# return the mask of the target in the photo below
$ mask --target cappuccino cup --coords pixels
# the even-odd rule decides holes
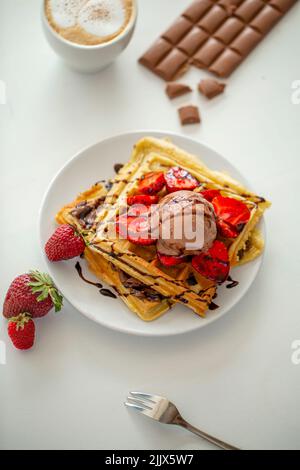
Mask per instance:
[[[43,28],[48,42],[53,49],[71,68],[81,72],[98,72],[114,61],[117,57],[127,46],[133,34],[137,17],[137,0],[43,0],[42,17]]]

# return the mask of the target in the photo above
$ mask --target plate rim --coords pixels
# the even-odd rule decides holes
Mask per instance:
[[[38,214],[38,235],[39,243],[43,258],[48,268],[50,265],[44,251],[44,242],[42,234],[42,222],[43,212],[55,181],[65,172],[70,165],[81,157],[84,153],[101,144],[110,142],[127,137],[137,136],[137,140],[143,137],[149,137],[162,138],[163,135],[182,139],[192,142],[192,144],[202,146],[206,150],[214,153],[227,162],[235,171],[240,177],[243,183],[251,190],[252,186],[240,171],[224,156],[203,141],[199,141],[194,138],[174,131],[152,129],[127,131],[106,137],[92,144],[85,146],[67,160],[63,166],[59,169],[51,179],[42,198]],[[231,311],[241,300],[246,295],[257,276],[261,268],[264,256],[264,250],[262,255],[256,259],[256,269],[251,281],[245,289],[235,296],[234,300],[222,313],[201,319],[203,322],[193,325],[186,329],[165,332],[142,331],[137,331],[132,327],[125,329],[121,326],[109,324],[95,318],[89,311],[77,305],[74,301],[64,294],[57,281],[55,274],[50,270],[50,274],[55,284],[62,293],[65,299],[79,312],[93,322],[111,330],[131,335],[150,337],[163,337],[176,336],[191,333],[204,327],[210,325]],[[266,231],[264,215],[260,222],[263,235],[266,245]]]

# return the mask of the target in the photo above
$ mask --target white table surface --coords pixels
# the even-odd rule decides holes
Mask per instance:
[[[207,449],[213,447],[180,429],[168,428],[128,412],[122,404],[128,390],[139,389],[165,395],[177,403],[186,418],[207,431],[243,448],[300,448],[300,366],[291,363],[292,342],[300,337],[299,308],[296,301],[299,287],[299,213],[300,105],[291,104],[292,82],[300,78],[299,40],[300,4],[296,5],[230,78],[225,95],[208,103],[196,93],[171,104],[164,94],[164,83],[137,64],[137,58],[190,0],[141,0],[138,26],[131,44],[115,64],[99,75],[80,75],[67,69],[54,54],[43,37],[40,21],[40,0],[0,0],[0,78],[7,85],[7,105],[0,105],[1,199],[1,300],[14,276],[33,268],[45,269],[38,244],[37,221],[41,199],[51,179],[65,162],[81,148],[114,134],[142,128],[178,131],[207,143],[226,157],[244,173],[257,191],[274,202],[266,217],[268,239],[263,266],[251,290],[233,310],[219,321],[192,334],[165,339],[140,338],[112,332],[88,320],[66,303],[64,311],[56,316],[52,313],[37,323],[37,340],[34,348],[25,353],[15,350],[6,337],[6,321],[0,320],[0,339],[7,344],[6,365],[0,365],[0,448],[71,449]],[[176,109],[178,105],[189,101],[200,104],[203,121],[201,125],[182,129],[178,121]],[[195,69],[183,79],[194,86],[205,73]]]

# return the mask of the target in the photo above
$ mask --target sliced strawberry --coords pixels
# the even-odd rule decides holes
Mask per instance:
[[[217,222],[218,231],[221,236],[225,238],[237,238],[237,237],[239,234],[237,230],[232,226],[229,224],[225,222],[220,219],[218,219]]]
[[[219,196],[214,198],[212,202],[217,218],[218,228],[221,235],[225,237],[236,238],[243,229],[247,222],[249,221],[251,213],[247,206],[242,202],[238,200],[227,197]]]
[[[127,216],[124,215],[119,217],[116,224],[116,228],[117,232],[124,238],[135,244],[148,246],[156,243],[156,240],[151,238],[150,228],[148,214],[143,214],[137,217]]]
[[[149,206],[153,204],[157,204],[159,201],[159,196],[157,195],[139,194],[141,195],[135,195],[127,198],[127,202],[129,206],[136,205],[134,204],[139,204],[147,206]]]
[[[209,189],[208,190],[204,190],[200,193],[207,201],[212,202],[212,200],[216,197],[220,196],[221,195],[219,190]]]
[[[161,191],[164,186],[165,182],[164,175],[162,172],[151,172],[147,174],[140,180],[138,187],[138,192],[142,194],[153,195],[154,195],[160,191]]]
[[[216,240],[215,241],[211,248],[206,252],[196,256],[192,260],[192,264],[193,268],[206,278],[216,282],[220,284],[224,282],[227,278],[229,273],[230,267],[228,253],[227,249],[224,243],[220,241]]]
[[[118,217],[116,221],[116,231],[122,238],[127,239],[128,235],[128,226],[132,220],[133,221],[135,218],[135,217],[127,215],[122,215]]]
[[[184,256],[170,256],[164,255],[158,252],[157,255],[159,260],[162,265],[169,267],[173,266],[178,265],[186,261],[187,258]]]
[[[193,177],[188,171],[182,168],[178,167],[172,167],[165,175],[165,179],[168,191],[173,192],[183,190],[188,190],[192,191],[199,186],[198,180]]]
[[[127,215],[131,217],[136,217],[144,214],[145,216],[149,214],[150,208],[150,207],[143,204],[134,204],[128,208]]]
[[[156,243],[156,240],[151,238],[149,221],[148,217],[140,216],[131,221],[128,226],[128,240],[135,244],[144,245],[152,245]]]

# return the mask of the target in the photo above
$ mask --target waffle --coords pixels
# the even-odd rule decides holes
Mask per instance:
[[[141,298],[141,290],[144,290],[144,286],[136,281],[134,282],[123,272],[108,260],[100,254],[90,249],[89,244],[95,235],[96,227],[96,214],[100,215],[104,210],[107,193],[107,189],[101,183],[97,183],[88,190],[78,195],[76,199],[62,208],[56,216],[56,221],[60,224],[68,224],[73,226],[82,235],[86,242],[87,246],[84,253],[84,257],[90,269],[100,281],[102,281],[116,289],[120,297],[128,307],[132,311],[138,315],[143,321],[150,321],[157,318],[169,309],[169,303],[167,299],[162,298],[158,292],[148,289]],[[125,286],[130,284],[130,289]]]
[[[215,283],[206,279],[193,269],[189,261],[178,266],[169,268],[162,266],[158,260],[155,247],[138,246],[120,238],[110,238],[111,226],[120,212],[121,208],[126,204],[127,197],[131,195],[136,191],[139,180],[149,172],[158,171],[164,171],[175,165],[182,167],[191,173],[201,184],[201,189],[219,189],[222,195],[238,199],[247,205],[251,212],[251,217],[240,234],[233,242],[228,240],[227,245],[231,266],[239,265],[252,260],[261,254],[264,244],[261,234],[256,227],[265,210],[271,205],[268,201],[243,187],[240,183],[222,173],[210,170],[200,160],[175,146],[169,141],[152,138],[144,138],[135,145],[130,161],[122,168],[116,177],[113,186],[107,193],[102,210],[97,212],[95,223],[96,228],[90,240],[89,250],[100,257],[94,260],[96,264],[98,259],[105,260],[123,273],[159,294],[162,302],[157,307],[155,315],[159,316],[175,303],[181,303],[190,308],[203,318],[216,293],[217,287]],[[128,301],[133,302],[134,292],[129,288],[130,294],[124,299],[129,307],[143,318],[141,312],[133,309]],[[122,298],[122,291],[119,284],[116,288]],[[141,298],[143,305],[147,301]]]

